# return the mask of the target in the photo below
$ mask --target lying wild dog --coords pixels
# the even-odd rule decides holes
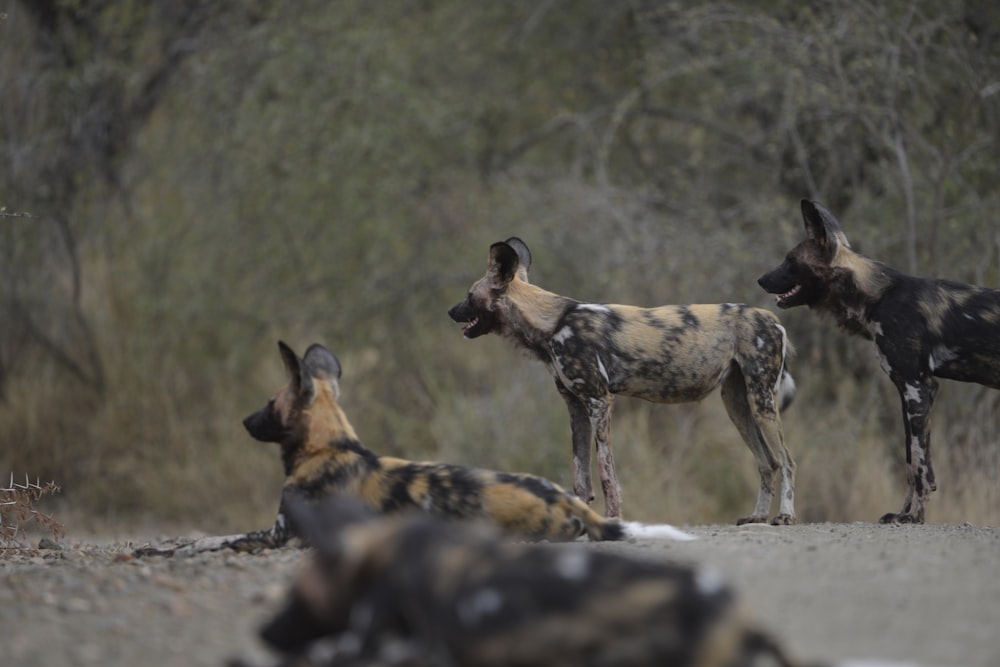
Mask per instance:
[[[779,513],[770,521],[774,524],[794,524],[794,462],[784,443],[779,411],[793,396],[794,384],[784,365],[789,345],[784,330],[774,313],[740,304],[665,306],[655,308],[585,303],[549,292],[528,282],[531,254],[524,242],[516,237],[491,245],[486,275],[471,286],[467,297],[449,310],[449,317],[462,324],[466,339],[496,332],[531,352],[548,367],[570,412],[573,451],[574,493],[588,502],[594,501],[590,473],[590,446],[595,438],[606,516],[620,516],[620,490],[610,444],[610,420],[615,394],[665,403],[698,402],[719,386],[727,412],[756,459],[762,485],[752,514],[736,523],[767,522],[772,499],[775,471],[782,471]]]
[[[279,443],[286,476],[278,517],[273,528],[240,535],[204,538],[184,547],[188,552],[221,549],[252,550],[282,546],[292,537],[299,537],[286,520],[284,506],[289,498],[321,499],[332,494],[350,494],[378,513],[416,508],[445,518],[491,520],[507,534],[533,540],[569,541],[585,535],[595,541],[645,537],[694,539],[686,533],[668,525],[649,525],[605,519],[572,494],[548,480],[534,475],[498,472],[436,462],[416,462],[375,454],[362,445],[338,403],[341,365],[334,355],[322,345],[313,344],[301,360],[283,341],[278,345],[290,381],[262,408],[243,420],[250,435],[261,441]]]
[[[950,281],[909,276],[853,251],[836,218],[818,203],[802,199],[801,206],[807,238],[790,251],[781,265],[757,279],[761,287],[776,296],[778,307],[787,308],[803,305],[831,314],[846,331],[873,340],[880,363],[900,393],[904,419],[908,490],[901,511],[883,515],[880,522],[923,523],[926,503],[936,486],[930,455],[930,413],[938,385],[934,377],[977,383],[993,388],[1000,388],[1000,291]]]
[[[630,557],[580,544],[558,545],[515,544],[501,540],[494,527],[475,522],[452,523],[425,514],[407,513],[365,521],[356,507],[333,498],[319,507],[289,503],[290,517],[318,549],[296,578],[286,605],[260,631],[265,642],[297,664],[336,665],[476,666],[543,665],[550,667],[622,666],[739,667],[792,664],[775,640],[750,623],[731,591],[715,573],[687,566]]]

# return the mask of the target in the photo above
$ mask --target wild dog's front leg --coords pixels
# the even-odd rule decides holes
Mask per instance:
[[[177,550],[179,554],[224,550],[231,550],[241,552],[253,552],[265,549],[278,548],[285,545],[291,537],[284,514],[279,512],[274,525],[270,529],[260,530],[234,535],[202,538]]]
[[[590,416],[587,405],[579,398],[568,391],[562,383],[557,380],[556,385],[568,408],[570,416],[573,452],[573,489],[575,494],[589,504],[593,503],[595,498],[592,487],[590,468],[590,450],[593,433]]]
[[[232,550],[242,552],[251,552],[263,549],[278,548],[285,545],[292,536],[290,532],[284,515],[279,512],[275,523],[271,529],[254,531],[248,533],[200,538],[179,546],[160,547],[146,546],[136,549],[133,554],[138,557],[159,555],[157,556],[189,555],[225,550]]]
[[[937,382],[928,375],[909,381],[890,371],[890,375],[900,393],[904,423],[908,489],[902,510],[898,513],[887,513],[880,518],[880,523],[923,523],[925,518],[925,505],[931,492],[936,490],[935,476],[932,468],[930,450],[930,413],[938,386]]]
[[[602,397],[588,399],[588,404],[591,424],[595,437],[599,473],[605,502],[605,516],[611,518],[621,517],[621,490],[616,471],[611,447],[610,434],[610,424],[613,405],[613,397],[610,393]]]

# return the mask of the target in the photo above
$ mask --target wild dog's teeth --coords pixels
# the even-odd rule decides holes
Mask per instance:
[[[779,301],[787,300],[789,298],[793,296],[801,289],[801,285],[795,285],[792,289],[785,293],[778,296],[777,299]]]

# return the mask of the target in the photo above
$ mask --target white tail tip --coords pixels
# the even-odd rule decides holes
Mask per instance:
[[[624,527],[627,536],[633,538],[664,539],[669,539],[681,541],[690,541],[698,539],[693,535],[667,524],[645,524],[638,522],[625,522]]]

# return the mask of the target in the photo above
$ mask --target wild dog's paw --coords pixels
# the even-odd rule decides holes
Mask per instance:
[[[132,555],[137,558],[158,556],[163,557],[172,557],[178,554],[183,553],[190,548],[195,543],[199,540],[172,538],[155,544],[148,543],[133,550]]]
[[[879,524],[924,524],[924,518],[922,514],[917,515],[908,513],[904,513],[888,513],[882,516],[879,520]]]
[[[230,536],[206,537],[196,540],[177,549],[177,555],[184,556],[189,556],[201,553],[217,551],[224,549],[231,548],[234,541],[239,539],[241,535],[234,535]]]
[[[786,513],[780,513],[770,520],[770,524],[775,526],[782,525],[794,525],[796,521],[794,516]]]
[[[736,522],[737,526],[748,524],[764,523],[764,524],[768,523],[768,518],[766,515],[760,516],[756,515],[752,515],[746,517],[738,518]]]
[[[141,558],[153,556],[159,556],[168,557],[173,556],[177,549],[176,547],[171,547],[167,548],[149,545],[148,544],[133,550],[132,556],[136,558]]]

